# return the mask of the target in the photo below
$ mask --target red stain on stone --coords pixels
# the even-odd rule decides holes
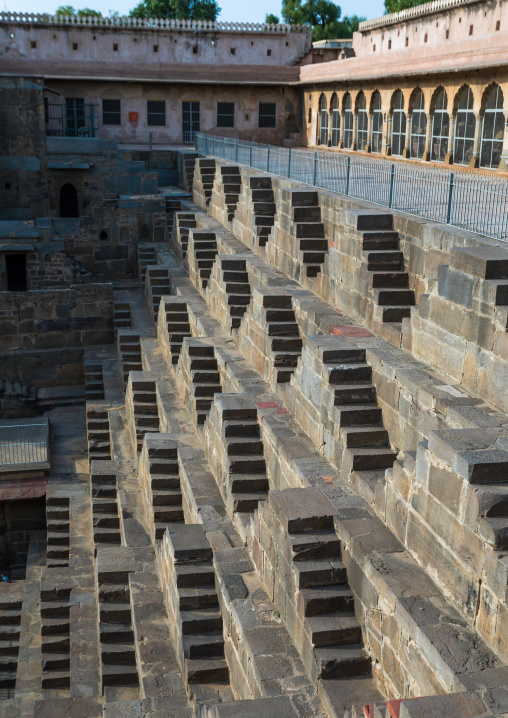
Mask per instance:
[[[335,247],[335,242],[329,242],[329,247]]]
[[[0,501],[16,500],[23,499],[38,498],[45,495],[47,487],[47,478],[34,478],[7,480],[0,482]]]
[[[288,414],[289,412],[290,411],[286,408],[282,408],[284,409],[280,409],[275,413],[280,414]]]
[[[279,408],[281,408],[279,404],[275,402],[255,402],[259,409]]]
[[[392,700],[387,702],[387,707],[389,714],[392,718],[399,718],[400,714],[400,706],[404,699],[398,699]]]
[[[343,325],[332,325],[330,328],[330,333],[334,335],[340,335],[348,337],[371,337],[374,335],[363,328],[355,326]]]
[[[334,476],[320,476],[327,484],[332,485],[335,478]]]

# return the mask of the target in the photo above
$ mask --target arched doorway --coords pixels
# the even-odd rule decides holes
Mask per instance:
[[[60,190],[60,218],[79,218],[79,213],[77,191],[75,187],[70,183],[65,183]]]

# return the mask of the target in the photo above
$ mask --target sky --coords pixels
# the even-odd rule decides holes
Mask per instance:
[[[137,0],[0,0],[0,7],[13,12],[52,13],[61,5],[72,5],[76,8],[89,7],[99,11],[104,15],[108,15],[112,11],[117,11],[122,15],[128,14],[129,10],[137,4]],[[263,22],[267,13],[273,13],[280,16],[280,0],[218,0],[221,11],[218,19],[223,21],[240,22]],[[343,16],[355,14],[369,18],[381,16],[384,12],[383,0],[339,0]]]

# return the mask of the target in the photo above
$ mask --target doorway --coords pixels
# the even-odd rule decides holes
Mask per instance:
[[[200,105],[199,101],[182,101],[182,119],[183,139],[184,143],[194,142],[194,134],[200,131]]]
[[[60,218],[79,218],[79,213],[77,191],[73,184],[67,183],[60,188]]]
[[[5,258],[7,278],[7,287],[8,291],[27,291],[26,257],[26,254],[6,254]]]

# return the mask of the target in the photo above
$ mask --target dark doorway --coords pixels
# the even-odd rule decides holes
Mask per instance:
[[[7,289],[10,291],[27,291],[26,260],[26,254],[6,254],[5,257],[7,277]]]
[[[76,188],[71,183],[66,183],[61,187],[60,194],[60,218],[78,218],[79,216],[78,201]]]
[[[194,141],[195,132],[196,133],[200,131],[200,103],[197,101],[182,101],[182,119],[183,139],[184,143],[189,143]]]

